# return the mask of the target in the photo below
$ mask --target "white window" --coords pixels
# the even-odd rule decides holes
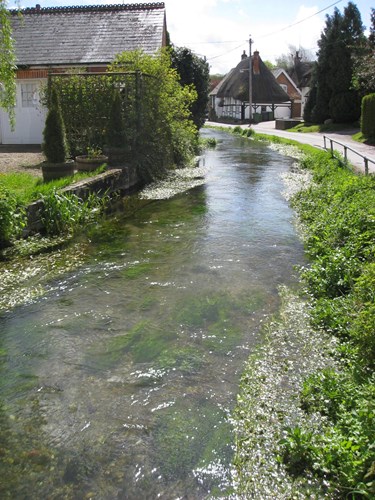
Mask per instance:
[[[287,93],[288,89],[287,85],[285,84],[279,84],[283,90]]]
[[[21,89],[22,107],[27,108],[36,108],[38,104],[38,85],[35,83],[24,83],[22,84],[21,85]]]

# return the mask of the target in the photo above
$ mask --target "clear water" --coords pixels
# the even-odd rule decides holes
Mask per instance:
[[[252,349],[262,340],[261,327],[266,317],[275,312],[279,304],[277,288],[294,281],[294,265],[303,262],[303,249],[292,224],[293,214],[281,193],[283,188],[280,175],[290,169],[293,160],[259,144],[218,131],[204,130],[202,135],[215,137],[219,142],[216,149],[207,151],[203,160],[206,170],[204,184],[164,200],[147,201],[131,214],[119,214],[79,238],[69,249],[40,257],[19,265],[19,280],[15,279],[3,291],[10,303],[17,304],[13,297],[19,286],[25,303],[6,309],[0,316],[1,425],[0,456],[0,496],[4,498],[197,499],[231,494],[233,442],[230,414],[235,404],[241,370]]]

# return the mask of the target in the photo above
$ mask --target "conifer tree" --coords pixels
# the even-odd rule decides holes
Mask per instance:
[[[362,24],[360,12],[354,3],[350,2],[342,14],[336,7],[332,16],[327,15],[325,28],[318,43],[319,47],[318,58],[312,84],[314,90],[310,94],[316,98],[313,106],[308,106],[311,110],[311,120],[317,123],[321,123],[330,118],[336,122],[351,121],[357,120],[360,115],[360,99],[357,91],[353,89],[354,59],[364,40],[364,28]]]

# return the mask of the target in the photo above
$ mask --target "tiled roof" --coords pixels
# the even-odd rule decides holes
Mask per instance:
[[[22,16],[17,15],[17,11],[11,11],[12,15],[13,38],[15,39],[16,56],[18,65],[56,65],[105,64],[111,62],[118,53],[131,50],[142,49],[145,53],[152,54],[162,47],[165,41],[166,32],[165,21],[165,8],[164,3],[147,3],[143,4],[64,7],[44,8],[37,7],[22,10]]]

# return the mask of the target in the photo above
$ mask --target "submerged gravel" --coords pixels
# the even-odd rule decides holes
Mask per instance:
[[[237,483],[238,498],[269,499],[289,499],[324,498],[324,484],[318,484],[311,478],[307,477],[294,480],[287,472],[285,466],[276,459],[281,452],[279,441],[284,437],[286,428],[302,424],[318,434],[325,420],[317,414],[307,416],[299,407],[299,394],[305,377],[321,369],[335,364],[333,356],[337,340],[331,336],[311,328],[309,318],[309,304],[290,290],[284,288],[280,291],[283,303],[280,313],[280,319],[270,322],[267,327],[263,344],[248,361],[242,379],[235,422],[237,437],[237,455],[236,460],[240,465],[238,470]]]

